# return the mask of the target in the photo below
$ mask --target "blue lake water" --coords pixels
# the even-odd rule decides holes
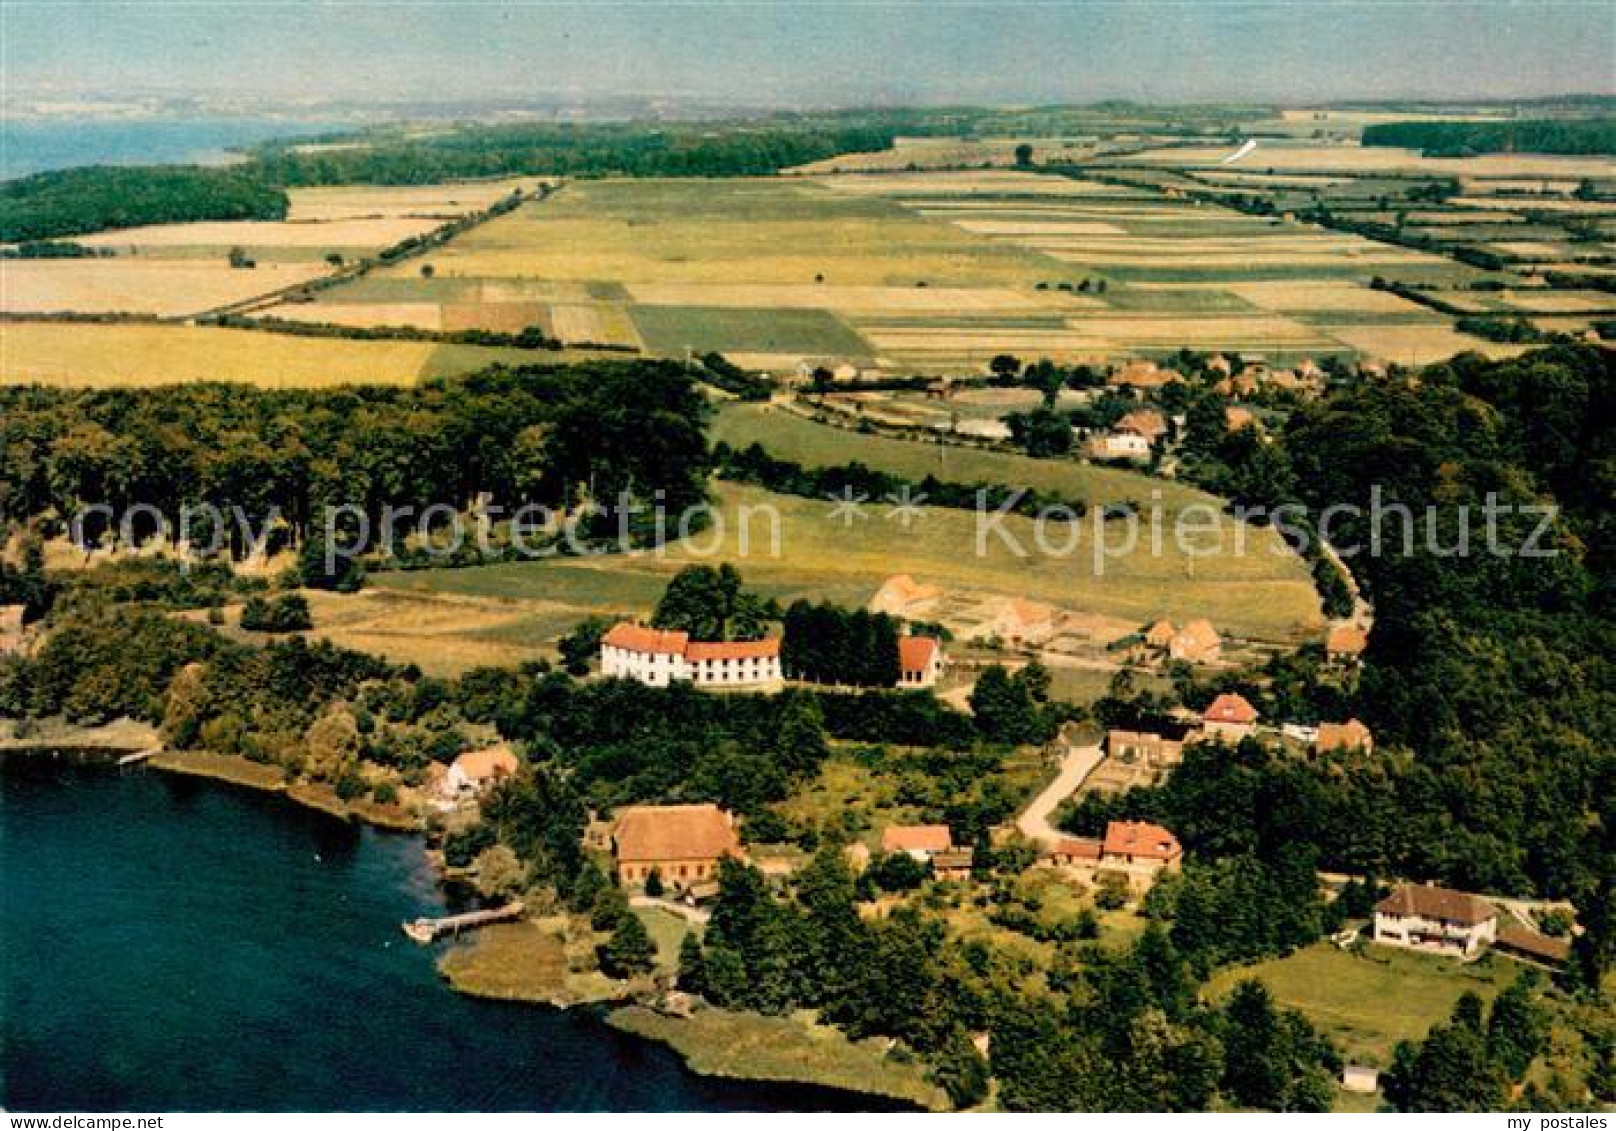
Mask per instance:
[[[94,164],[214,163],[226,159],[230,149],[274,138],[313,135],[334,127],[325,124],[261,119],[159,119],[128,121],[101,119],[67,119],[0,123],[5,145],[0,146],[0,179],[8,179],[42,171]]]
[[[270,796],[150,771],[78,766],[42,757],[0,756],[0,1107],[17,1110],[846,1110],[887,1105],[832,1090],[711,1080],[693,1075],[666,1048],[612,1031],[591,1011],[564,1012],[464,998],[449,991],[434,970],[434,953],[403,938],[400,922],[444,907],[417,838],[352,827]]]

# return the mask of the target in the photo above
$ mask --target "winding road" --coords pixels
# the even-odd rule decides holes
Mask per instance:
[[[1016,827],[1028,839],[1052,845],[1066,835],[1054,827],[1050,818],[1062,802],[1074,793],[1105,757],[1102,747],[1096,745],[1071,747],[1063,758],[1057,775],[1029,804],[1017,818]]]

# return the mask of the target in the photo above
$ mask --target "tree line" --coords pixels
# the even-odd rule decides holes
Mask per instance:
[[[1606,118],[1452,122],[1448,121],[1418,121],[1372,124],[1364,127],[1361,143],[1365,146],[1411,148],[1436,156],[1513,152],[1577,155],[1616,155],[1616,122]]]
[[[286,217],[290,203],[286,194],[250,169],[185,166],[96,166],[44,172],[0,183],[0,242],[44,241],[115,228],[209,220],[280,220]]]

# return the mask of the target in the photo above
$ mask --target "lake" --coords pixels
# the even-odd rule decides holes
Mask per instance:
[[[353,827],[279,799],[197,779],[17,755],[0,758],[0,1106],[9,1110],[366,1110],[851,1110],[892,1105],[827,1089],[709,1080],[690,1074],[666,1048],[612,1031],[591,1011],[561,1011],[465,998],[448,990],[434,970],[434,950],[406,941],[398,924],[445,908],[418,838]]]
[[[227,160],[232,149],[276,138],[308,136],[336,128],[336,124],[275,119],[157,119],[135,120],[63,118],[0,123],[5,141],[0,179],[8,179],[42,171],[94,164],[216,163]]]

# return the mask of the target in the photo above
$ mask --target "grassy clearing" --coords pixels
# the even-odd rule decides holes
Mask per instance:
[[[300,337],[264,332],[187,325],[119,324],[11,323],[0,330],[0,379],[10,384],[33,383],[66,386],[149,386],[202,381],[232,381],[279,388],[314,388],[356,383],[411,384],[420,378],[471,371],[491,364],[538,357],[554,361],[558,355],[418,342],[381,342]]]
[[[808,309],[759,309],[736,307],[676,306],[636,306],[630,311],[635,325],[648,350],[665,355],[677,355],[688,349],[701,353],[717,350],[737,350],[750,352],[865,356],[870,349],[856,333],[827,310]]]
[[[916,1063],[901,1064],[889,1057],[879,1039],[853,1042],[836,1029],[816,1023],[807,1016],[771,1017],[706,1008],[686,1018],[666,1016],[637,1005],[614,1010],[607,1019],[614,1028],[664,1043],[680,1054],[695,1073],[711,1076],[802,1083],[833,1087],[903,1100],[931,1109],[946,1109],[946,1099],[938,1088],[924,1080],[924,1070]]]
[[[280,792],[286,788],[285,771],[280,767],[250,761],[245,758],[198,751],[164,751],[151,757],[146,764],[159,770],[216,780],[263,791]]]
[[[1254,976],[1266,983],[1278,1001],[1301,1011],[1335,1041],[1350,1061],[1386,1067],[1398,1040],[1423,1038],[1431,1026],[1447,1019],[1459,997],[1468,990],[1489,1001],[1512,981],[1518,969],[1510,962],[1490,958],[1468,965],[1449,959],[1372,945],[1361,957],[1323,941],[1284,958],[1221,971],[1209,981],[1207,993],[1214,999],[1222,999],[1240,981]]]
[[[716,520],[711,529],[665,547],[663,553],[559,562],[537,562],[393,575],[388,584],[424,592],[450,592],[525,598],[599,609],[649,608],[673,572],[689,562],[733,562],[760,591],[787,601],[802,597],[862,605],[888,575],[905,572],[957,588],[1014,594],[1141,623],[1156,616],[1208,617],[1227,632],[1271,640],[1292,640],[1313,631],[1319,622],[1318,601],[1304,568],[1271,531],[1242,527],[1223,516],[1183,548],[1174,543],[1171,518],[1166,518],[1160,555],[1153,551],[1149,529],[1142,529],[1135,550],[1125,553],[1123,529],[1113,522],[1104,531],[1112,557],[1097,557],[1092,522],[1083,524],[1075,554],[1039,553],[1031,520],[1010,517],[999,527],[1015,541],[1012,547],[990,532],[978,552],[977,516],[969,512],[929,508],[907,531],[877,510],[845,526],[828,502],[773,495],[757,489],[722,483],[716,490]],[[1045,543],[1058,552],[1071,530],[1050,525]]]
[[[543,920],[524,920],[485,927],[446,951],[439,960],[439,970],[455,991],[478,997],[564,1006],[621,999],[625,986],[594,971],[577,972],[577,952],[590,946],[565,920],[557,917]]]
[[[711,438],[741,449],[754,442],[760,443],[774,456],[814,467],[857,461],[876,469],[917,479],[929,474],[948,481],[994,483],[1029,488],[1084,500],[1093,505],[1129,500],[1146,501],[1158,490],[1164,505],[1172,510],[1192,502],[1206,503],[1212,498],[1191,488],[1131,472],[1064,461],[1036,459],[1020,455],[882,437],[823,424],[764,405],[735,403],[722,407],[710,430]]]

